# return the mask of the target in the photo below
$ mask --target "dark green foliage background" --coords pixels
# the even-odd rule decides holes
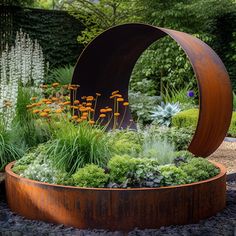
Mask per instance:
[[[44,52],[45,58],[49,63],[51,68],[59,67],[60,66],[70,64],[74,65],[77,59],[83,48],[83,45],[78,44],[77,37],[80,33],[84,26],[77,20],[66,12],[65,11],[49,10],[36,9],[24,8],[13,6],[1,6],[8,14],[10,24],[9,24],[7,28],[11,32],[7,34],[10,35],[10,39],[6,40],[11,43],[10,44],[14,42],[15,35],[17,31],[21,28],[25,32],[29,34],[32,39],[37,39],[42,47]],[[0,32],[2,29],[6,30],[6,27],[0,28]],[[4,39],[0,38],[1,44]],[[3,15],[2,17],[7,17]]]

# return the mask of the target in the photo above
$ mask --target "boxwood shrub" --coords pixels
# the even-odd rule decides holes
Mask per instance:
[[[190,110],[185,110],[179,113],[172,117],[172,126],[179,128],[187,128],[191,127],[195,128],[197,125],[199,110],[197,109],[188,109]],[[232,115],[231,123],[228,132],[228,136],[236,137],[236,112],[233,112]]]

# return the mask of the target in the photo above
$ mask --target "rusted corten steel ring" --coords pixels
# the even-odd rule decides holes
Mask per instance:
[[[74,71],[72,82],[81,86],[77,93],[77,98],[86,95],[93,95],[97,92],[101,93],[102,95],[97,107],[101,107],[105,105],[112,105],[109,96],[113,90],[119,90],[126,100],[128,100],[128,87],[131,74],[134,66],[137,60],[144,51],[154,42],[163,37],[168,35],[172,38],[183,48],[191,63],[197,79],[199,91],[200,107],[198,122],[196,130],[192,140],[188,148],[189,151],[198,156],[206,157],[215,151],[223,141],[229,127],[232,113],[232,93],[230,80],[224,65],[221,60],[213,50],[206,44],[200,40],[186,33],[144,24],[126,24],[111,28],[101,34],[90,43],[85,49],[79,58]],[[130,124],[131,114],[128,108],[122,127],[126,127]],[[123,108],[120,112],[122,118]]]
[[[140,229],[150,229],[173,225],[192,224],[215,215],[225,208],[226,198],[226,171],[225,167],[218,163],[212,163],[220,169],[220,173],[216,176],[207,180],[194,183],[175,186],[171,186],[155,188],[131,188],[125,189],[103,188],[86,188],[58,185],[45,183],[24,178],[12,172],[13,163],[6,165],[6,192],[8,205],[12,211],[32,220],[41,220],[80,228],[81,229],[108,229],[114,231],[130,231],[137,227]]]

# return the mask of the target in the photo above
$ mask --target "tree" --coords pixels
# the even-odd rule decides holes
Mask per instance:
[[[119,0],[121,1],[113,0],[102,0],[98,1],[80,0],[76,0],[70,2],[67,7],[70,13],[71,14],[78,19],[83,22],[86,27],[82,34],[78,36],[78,41],[86,45],[95,37],[100,33],[105,30],[113,26],[124,23],[131,22],[139,21],[141,19],[138,15],[138,10],[136,6],[136,0]]]

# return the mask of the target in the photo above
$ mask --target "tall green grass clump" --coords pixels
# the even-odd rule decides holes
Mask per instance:
[[[74,67],[70,65],[68,65],[66,66],[57,68],[52,70],[49,74],[46,82],[49,83],[59,82],[59,83],[63,85],[70,84],[71,82],[74,69]]]
[[[25,88],[21,87],[19,89],[16,110],[16,116],[14,120],[14,124],[13,128],[15,136],[15,140],[21,142],[21,146],[27,148],[34,147],[41,143],[45,142],[49,140],[51,135],[51,132],[47,123],[46,122],[38,121],[33,117],[32,112],[27,111],[27,107],[31,102],[31,98],[34,96],[38,96],[39,94],[29,88]]]
[[[75,126],[74,124],[68,121],[65,121],[59,125],[58,124],[58,129],[55,130],[51,143],[50,147],[48,149],[48,153],[57,167],[70,173],[71,174],[75,172],[79,168],[83,167],[87,164],[95,164],[101,167],[105,167],[110,157],[109,138],[103,129],[93,127],[86,123],[81,123]]]
[[[2,171],[4,169],[5,165],[9,163],[22,157],[24,153],[24,149],[14,143],[14,135],[12,131],[11,130],[7,130],[5,126],[1,123],[0,124],[0,171]]]

